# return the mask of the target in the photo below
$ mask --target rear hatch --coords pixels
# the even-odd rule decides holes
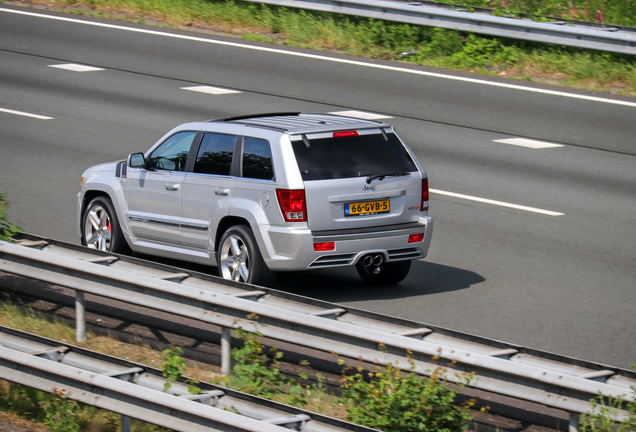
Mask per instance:
[[[341,230],[401,224],[417,221],[420,214],[422,182],[425,173],[420,171],[414,158],[393,131],[379,128],[352,130],[292,136],[292,144],[300,172],[304,181],[308,224],[312,231]]]

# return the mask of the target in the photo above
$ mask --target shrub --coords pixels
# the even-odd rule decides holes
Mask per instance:
[[[636,430],[636,387],[632,387],[632,400],[628,401],[624,396],[611,400],[600,394],[589,402],[593,405],[591,411],[583,414],[580,421],[580,432],[632,432]],[[627,411],[627,418],[621,423],[616,422],[618,411],[620,409]]]
[[[427,377],[414,373],[414,361],[409,356],[411,371],[404,371],[391,364],[377,365],[374,371],[363,372],[361,367],[354,369],[345,365],[341,382],[343,393],[343,403],[346,407],[349,421],[354,423],[379,429],[388,432],[453,432],[467,429],[471,416],[470,409],[477,403],[474,399],[458,405],[455,400],[460,388],[468,385],[472,378],[471,374],[462,375],[459,384],[452,385],[445,377],[446,368],[439,366]]]

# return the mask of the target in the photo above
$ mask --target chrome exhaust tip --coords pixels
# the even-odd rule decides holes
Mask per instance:
[[[383,264],[385,260],[384,256],[382,254],[378,253],[379,254],[370,254],[366,255],[362,258],[362,262],[364,266],[368,268],[371,267],[377,267]]]

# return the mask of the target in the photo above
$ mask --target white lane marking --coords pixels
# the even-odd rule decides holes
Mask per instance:
[[[78,72],[82,72],[101,71],[105,69],[101,68],[89,66],[78,64],[68,63],[70,64],[49,65],[49,67],[54,68],[72,71]]]
[[[223,41],[192,36],[168,33],[157,31],[89,21],[72,18],[46,15],[32,12],[23,11],[0,8],[0,12],[4,12],[75,23],[113,29],[180,39],[242,48],[287,55],[340,63],[425,76],[447,79],[510,89],[585,100],[627,106],[636,108],[636,102],[632,102],[577,94],[545,89],[526,87],[521,85],[489,81],[480,79],[457,76],[393,66],[370,63],[299,52],[287,51],[279,49],[241,44],[236,42]]]
[[[8,109],[4,108],[0,108],[0,112],[22,116],[27,117],[45,120],[55,119],[53,117],[45,116],[31,113],[13,110]]]
[[[507,144],[529,148],[536,149],[541,149],[563,147],[563,145],[559,144],[522,138],[511,138],[509,139],[504,139],[492,140],[495,142]]]
[[[233,90],[216,87],[208,86],[193,86],[189,87],[181,87],[181,89],[191,91],[215,95],[229,94],[238,93],[242,93],[239,91]]]
[[[330,112],[329,114],[339,115],[370,120],[387,119],[393,117],[384,115],[360,111],[350,110],[348,111],[344,111]]]
[[[445,191],[434,189],[430,189],[430,192],[438,194],[457,198],[479,202],[504,207],[547,215],[552,216],[563,216],[563,213],[515,204],[478,197]]]

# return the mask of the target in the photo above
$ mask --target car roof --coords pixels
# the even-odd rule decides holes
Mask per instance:
[[[347,129],[386,128],[390,128],[392,125],[376,121],[344,116],[329,114],[297,113],[270,113],[228,118],[220,120],[214,120],[211,122],[228,122],[263,128],[279,130],[284,132],[293,133],[311,133],[336,130]]]

